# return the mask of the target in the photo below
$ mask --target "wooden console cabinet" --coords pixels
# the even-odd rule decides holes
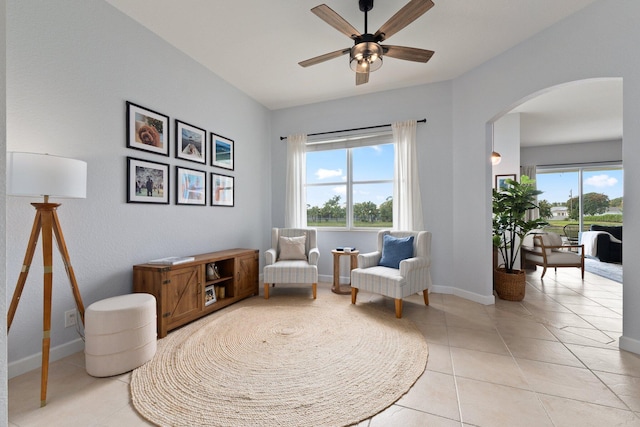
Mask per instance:
[[[175,265],[141,264],[133,266],[133,284],[134,292],[148,293],[155,296],[157,304],[157,330],[159,338],[164,338],[169,331],[238,301],[259,293],[258,277],[259,273],[259,251],[251,249],[230,249],[206,254],[195,255],[193,261]],[[208,263],[215,263],[218,269],[220,278],[207,281],[206,270]],[[213,302],[212,295],[220,296]]]

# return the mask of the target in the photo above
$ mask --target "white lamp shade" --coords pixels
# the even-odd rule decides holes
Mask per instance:
[[[17,152],[7,152],[7,191],[8,195],[27,196],[47,196],[63,198],[86,198],[87,168],[86,162],[79,160],[45,154]]]

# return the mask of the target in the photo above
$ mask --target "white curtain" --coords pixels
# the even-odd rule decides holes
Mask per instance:
[[[520,166],[521,175],[525,175],[534,180],[536,179],[536,166],[527,165],[527,166]],[[535,209],[527,210],[525,214],[525,219],[528,221],[539,218],[539,209]],[[538,198],[536,195],[536,204]],[[537,189],[537,182],[535,186]]]
[[[307,226],[306,203],[305,183],[306,171],[306,150],[307,134],[295,134],[287,137],[287,163],[286,186],[285,228],[303,228]]]
[[[397,230],[419,231],[424,230],[423,218],[417,161],[416,134],[417,122],[413,120],[401,122],[396,122],[392,124],[393,137],[396,150],[393,201],[393,222]]]

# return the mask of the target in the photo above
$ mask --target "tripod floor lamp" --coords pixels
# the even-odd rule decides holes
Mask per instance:
[[[44,269],[43,290],[43,312],[42,367],[41,384],[41,407],[46,405],[50,342],[53,273],[53,256],[52,245],[54,235],[57,242],[71,286],[76,305],[81,320],[84,324],[84,308],[56,210],[61,204],[49,202],[49,197],[72,198],[86,198],[86,178],[87,166],[84,161],[43,154],[15,152],[7,152],[7,191],[9,195],[38,197],[44,196],[44,203],[30,203],[37,209],[23,264],[8,312],[7,323],[9,331],[23,291],[40,234],[42,234],[42,244]]]

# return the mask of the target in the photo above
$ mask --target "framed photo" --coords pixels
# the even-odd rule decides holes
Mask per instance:
[[[212,173],[211,174],[211,206],[227,206],[231,207],[234,206],[234,177]]]
[[[234,170],[234,141],[225,137],[223,137],[214,133],[211,133],[210,138],[212,150],[212,156],[211,165],[225,169]]]
[[[205,289],[205,306],[209,306],[217,301],[215,291],[214,285],[207,285]]]
[[[516,174],[508,174],[506,175],[496,175],[495,178],[495,189],[500,190],[505,189],[506,185],[505,181],[508,179],[516,180]]]
[[[127,147],[169,156],[169,117],[162,114],[134,104],[127,101],[126,106],[127,111],[126,115],[127,127]]]
[[[150,161],[127,157],[127,173],[128,177],[127,188],[127,203],[146,203],[169,204],[169,165]]]
[[[185,167],[176,166],[176,205],[195,205],[206,206],[206,176],[205,172],[184,168]]]
[[[176,120],[176,157],[182,159],[205,164],[206,162],[206,131],[199,128],[178,120]]]

